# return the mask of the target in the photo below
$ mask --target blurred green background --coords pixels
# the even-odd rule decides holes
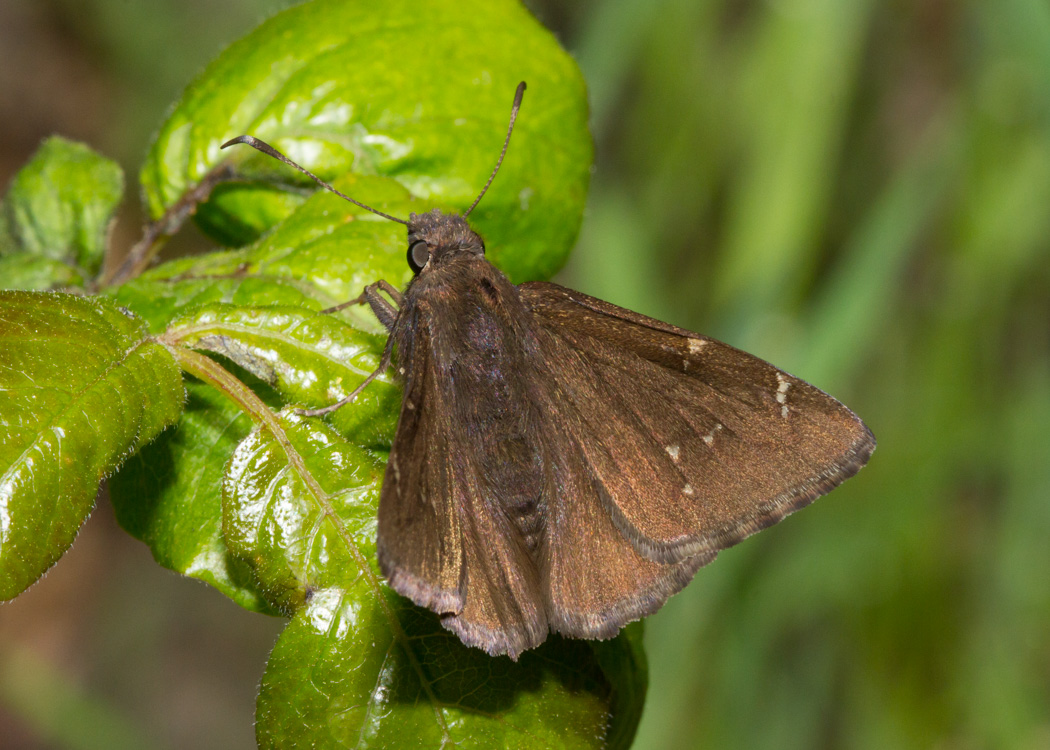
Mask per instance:
[[[591,294],[720,338],[775,362],[844,400],[870,424],[880,444],[868,468],[827,499],[720,556],[646,625],[652,684],[636,748],[1050,748],[1050,324],[1050,5],[1044,0],[768,0],[530,0],[530,6],[576,56],[590,84],[598,162],[579,249],[559,280]],[[120,532],[103,504],[62,563],[18,601],[0,608],[0,748],[249,748],[255,686],[282,622],[244,612],[212,591],[157,568],[145,547]],[[4,183],[52,131],[83,140],[122,162],[132,180],[152,132],[188,80],[224,46],[286,3],[280,0],[1,0],[0,5],[0,179]],[[129,204],[117,229],[122,247],[134,238],[142,217]]]

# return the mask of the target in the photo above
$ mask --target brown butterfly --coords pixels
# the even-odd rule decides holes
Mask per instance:
[[[378,559],[390,586],[419,605],[430,608],[466,644],[513,658],[543,642],[551,631],[578,638],[611,638],[627,623],[655,612],[721,550],[784,518],[859,471],[875,448],[875,438],[861,420],[833,397],[757,358],[713,339],[641,315],[551,283],[513,284],[485,258],[484,242],[465,220],[490,185],[505,155],[525,86],[516,91],[507,139],[489,182],[463,216],[434,211],[400,220],[350,199],[261,141],[245,135],[223,144],[246,143],[303,171],[347,200],[408,227],[408,261],[416,275],[402,294],[382,280],[345,305],[367,302],[390,334],[379,368],[341,403],[304,413],[319,415],[350,401],[390,363],[394,349],[405,394],[383,484],[378,514]]]

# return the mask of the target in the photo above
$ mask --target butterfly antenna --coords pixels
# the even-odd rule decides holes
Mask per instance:
[[[389,220],[406,225],[408,221],[395,217],[364,204],[346,195],[311,172],[290,159],[276,149],[265,142],[250,135],[241,135],[222,144],[221,148],[224,149],[232,145],[244,143],[296,169],[314,180],[317,184],[355,205]]]
[[[499,158],[487,182],[475,200],[463,215],[464,218],[468,216],[478,204],[492,183],[502,163],[508,148],[510,139],[526,87],[526,83],[522,80],[517,87],[512,107],[507,135]]]

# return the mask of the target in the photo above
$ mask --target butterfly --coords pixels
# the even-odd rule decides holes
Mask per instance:
[[[347,197],[257,138],[243,135],[224,144],[245,143],[287,163],[358,206],[408,226],[407,261],[416,275],[402,293],[383,280],[369,285],[361,296],[338,307],[366,302],[390,334],[378,369],[341,403],[302,413],[319,415],[346,404],[394,362],[405,391],[378,505],[377,562],[391,587],[416,604],[431,609],[465,644],[516,659],[555,632],[572,638],[610,639],[627,623],[654,613],[722,550],[775,523],[834,488],[865,465],[877,444],[870,430],[852,411],[824,392],[758,358],[721,342],[548,282],[513,284],[485,258],[485,243],[466,221],[502,165],[525,89],[523,82],[516,91],[507,137],[495,169],[477,199],[462,215],[433,211],[398,219]]]

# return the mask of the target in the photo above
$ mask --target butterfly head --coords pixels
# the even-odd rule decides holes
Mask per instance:
[[[485,247],[482,238],[472,230],[465,218],[457,214],[447,214],[435,209],[427,213],[410,215],[408,223],[408,241],[407,260],[414,273],[418,275],[424,268],[440,264],[454,257],[466,255],[480,258],[484,257]]]

